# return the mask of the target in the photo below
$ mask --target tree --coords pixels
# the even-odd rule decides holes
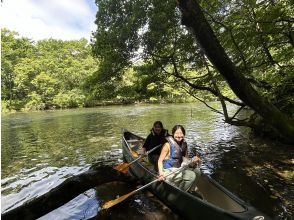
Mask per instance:
[[[290,141],[293,142],[294,132],[294,123],[275,106],[269,102],[266,98],[264,98],[253,88],[249,82],[243,75],[240,70],[238,70],[226,53],[224,49],[220,44],[218,40],[215,36],[203,13],[201,8],[196,0],[182,0],[178,2],[182,13],[182,23],[192,30],[195,37],[201,46],[210,61],[225,78],[232,89],[238,97],[259,114],[275,128],[282,135]],[[269,61],[274,62],[269,53]],[[269,51],[262,45],[267,54]]]
[[[1,44],[2,48],[1,59],[1,91],[2,100],[9,100],[9,108],[11,108],[13,103],[12,102],[18,97],[15,97],[17,92],[14,81],[15,79],[15,66],[19,63],[25,58],[32,56],[34,50],[32,42],[27,38],[19,37],[18,33],[10,31],[4,27],[1,31]]]
[[[87,93],[84,90],[84,84],[86,80],[97,68],[97,60],[92,57],[91,48],[86,39],[67,41],[57,40],[51,39],[32,42],[28,39],[19,37],[16,32],[11,32],[7,29],[3,29],[2,34],[2,43],[3,53],[1,54],[2,62],[1,76],[2,80],[2,99],[5,104],[9,100],[9,108],[17,110],[24,109],[41,109],[85,106]]]
[[[227,58],[217,57],[226,62],[238,73],[235,80],[229,81],[207,55],[207,49],[210,53],[221,54],[214,47],[206,48],[193,40],[193,36],[181,24],[182,17],[175,1],[159,1],[155,0],[139,1],[96,1],[99,6],[96,23],[98,27],[94,40],[93,51],[101,60],[101,67],[94,78],[99,82],[111,79],[120,80],[126,69],[134,65],[135,60],[140,60],[142,64],[138,69],[151,71],[144,73],[152,80],[155,74],[159,80],[154,81],[167,83],[175,88],[183,88],[194,97],[208,105],[203,98],[208,94],[220,100],[224,112],[216,111],[224,115],[226,122],[235,125],[252,127],[256,130],[260,129],[260,122],[252,119],[239,120],[236,115],[247,105],[264,118],[263,122],[270,124],[277,128],[276,132],[282,133],[288,140],[292,138],[292,126],[284,114],[292,115],[293,100],[289,98],[284,98],[287,102],[283,104],[283,113],[271,104],[265,101],[268,97],[274,104],[278,94],[272,91],[280,91],[278,87],[288,80],[292,80],[290,68],[293,58],[284,54],[290,54],[293,48],[291,30],[283,28],[290,25],[292,21],[289,2],[283,1],[282,5],[276,3],[275,7],[266,1],[256,4],[252,1],[202,1],[206,18],[201,20],[207,26],[215,32],[214,39],[223,44],[228,52]],[[235,114],[229,116],[226,106],[227,101],[239,107]],[[290,89],[284,89],[280,96],[291,97],[292,84]],[[269,33],[265,30],[285,30],[282,35]],[[243,86],[248,88],[244,90],[237,88],[237,81],[246,81]],[[265,105],[274,112],[270,114],[266,112],[262,113]],[[270,15],[278,18],[273,22],[268,23]],[[256,48],[251,45],[257,45],[261,53],[256,53]],[[230,86],[235,94],[239,99],[231,95]],[[263,27],[258,30],[261,24],[268,24],[267,28]],[[219,66],[224,67],[225,63],[219,61]],[[249,97],[254,96],[257,100],[251,101]],[[288,122],[282,125],[279,121]],[[224,47],[218,48],[224,52]],[[252,19],[248,20],[248,13]],[[247,30],[244,37],[243,30]],[[282,50],[276,49],[283,46]],[[268,127],[264,123],[262,127]],[[265,7],[267,12],[263,13]]]

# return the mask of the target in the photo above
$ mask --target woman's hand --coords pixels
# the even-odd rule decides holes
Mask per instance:
[[[146,150],[147,149],[143,148],[138,151],[138,152],[140,155],[145,154],[146,154]]]
[[[160,181],[164,181],[166,179],[164,175],[162,174],[160,174],[158,178]]]
[[[201,159],[199,156],[195,156],[192,158],[191,165],[192,167],[196,167]]]

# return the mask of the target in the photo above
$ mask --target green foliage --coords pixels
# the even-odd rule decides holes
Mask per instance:
[[[62,108],[70,108],[79,107],[83,107],[85,102],[85,98],[86,98],[82,91],[78,89],[74,89],[68,92],[63,92],[59,93],[54,97],[53,102],[57,107]]]
[[[1,80],[2,98],[5,102],[5,109],[17,109],[26,108],[30,109],[65,108],[81,106],[93,106],[96,102],[111,101],[115,102],[142,101],[159,102],[166,101],[170,102],[194,100],[189,94],[206,101],[220,99],[217,95],[217,88],[227,98],[236,99],[236,96],[223,78],[213,67],[186,28],[181,25],[181,15],[175,1],[143,0],[130,1],[108,0],[95,0],[99,7],[96,19],[97,28],[90,46],[85,39],[74,41],[64,41],[51,39],[33,42],[26,38],[19,37],[17,33],[2,28]],[[210,24],[225,50],[240,72],[245,75],[259,93],[271,100],[278,108],[289,115],[293,115],[293,98],[294,82],[293,67],[294,63],[293,8],[290,0],[272,1],[249,1],[245,0],[231,1],[212,1],[201,1],[201,5]]]
[[[49,75],[43,72],[42,72],[34,78],[31,82],[34,87],[36,93],[41,97],[41,101],[44,103],[48,103],[50,106],[51,102],[51,101],[54,96],[56,92],[57,80],[53,78]]]
[[[91,51],[91,47],[85,39],[70,41],[55,40],[53,39],[39,41],[35,43],[25,38],[19,37],[17,33],[8,31],[7,29],[2,29],[1,35],[2,39],[2,67],[1,71],[2,85],[2,99],[6,103],[5,108],[18,110],[22,109],[29,110],[39,110],[57,108],[79,107],[85,105],[87,91],[84,90],[84,84],[88,78],[96,71],[98,62],[92,56]]]
[[[46,103],[42,102],[42,98],[41,95],[38,94],[34,91],[32,92],[28,95],[29,99],[29,100],[25,105],[24,109],[27,110],[44,110],[45,108],[45,104]]]
[[[133,67],[136,73],[134,77],[136,83],[134,89],[140,98],[155,101],[160,97],[177,99],[176,91],[180,93],[179,97],[187,96],[184,91],[188,91],[192,94],[204,100],[214,100],[218,99],[216,90],[220,91],[222,95],[228,98],[236,99],[236,95],[232,91],[226,82],[211,65],[201,49],[195,42],[191,34],[181,24],[181,16],[175,1],[142,0],[130,1],[109,0],[105,1],[95,0],[99,7],[96,22],[98,26],[95,36],[93,47],[93,52],[100,60],[100,67],[93,77],[93,81],[103,87],[97,86],[103,90],[109,88],[114,91],[114,97],[119,94],[119,85],[123,83],[123,77],[126,71]],[[290,0],[272,1],[249,1],[245,0],[235,1],[213,1],[201,1],[202,8],[215,34],[241,74],[245,75],[259,93],[275,103],[278,108],[289,115],[293,112],[293,74],[294,54],[293,17],[294,11]],[[106,81],[110,80],[117,85],[113,89]],[[163,89],[168,85],[170,90]]]
[[[222,1],[203,1],[202,5],[208,12],[208,17],[216,34],[229,55],[237,65],[240,71],[244,74],[261,94],[271,100],[280,110],[289,115],[293,114],[293,97],[294,86],[293,82],[294,48],[293,22],[294,9],[290,0],[272,1],[265,1],[236,1],[232,2]]]
[[[27,57],[31,57],[34,50],[32,43],[28,38],[19,37],[18,33],[9,31],[9,30],[5,28],[1,30],[1,95],[2,99],[6,100],[10,100],[8,107],[9,108],[15,98],[15,75],[14,68],[16,64],[20,63],[23,59]]]
[[[194,70],[205,69],[203,61],[198,59],[201,55],[191,35],[180,24],[180,15],[177,9],[175,1],[143,1],[142,0],[129,2],[121,1],[96,1],[99,5],[99,10],[96,21],[98,28],[95,34],[95,39],[93,47],[93,51],[96,56],[100,58],[101,64],[92,81],[98,83],[107,89],[108,85],[105,81],[112,80],[119,84],[123,84],[123,76],[130,68],[134,68],[136,83],[134,88],[138,95],[139,99],[146,100],[170,99],[172,93],[176,91],[181,94],[178,96],[172,95],[175,102],[178,97],[185,97],[189,96],[186,92],[178,87],[187,87],[186,83],[179,83],[176,73],[186,78],[194,78],[203,73]],[[211,87],[208,77],[191,82],[198,87]],[[167,85],[173,89],[170,90],[163,89]],[[122,18],[123,22],[116,19]]]
[[[9,107],[9,103],[7,101],[3,100],[1,100],[1,113],[3,114],[11,112],[10,111]]]

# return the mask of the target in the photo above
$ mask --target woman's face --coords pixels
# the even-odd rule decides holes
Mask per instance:
[[[173,137],[174,137],[175,140],[179,143],[184,139],[184,135],[181,129],[180,128],[176,130]]]
[[[161,133],[162,129],[163,128],[159,125],[157,123],[154,127],[154,132],[159,135]]]

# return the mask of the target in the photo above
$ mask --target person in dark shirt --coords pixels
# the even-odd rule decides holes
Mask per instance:
[[[164,138],[167,136],[168,136],[168,130],[164,129],[163,125],[161,121],[155,121],[151,130],[150,134],[148,135],[142,148],[144,154],[145,153],[151,150],[156,147],[158,148],[148,154],[148,160],[154,165],[154,169],[157,171],[158,171],[158,167],[157,163],[161,150],[162,146],[168,141]]]

